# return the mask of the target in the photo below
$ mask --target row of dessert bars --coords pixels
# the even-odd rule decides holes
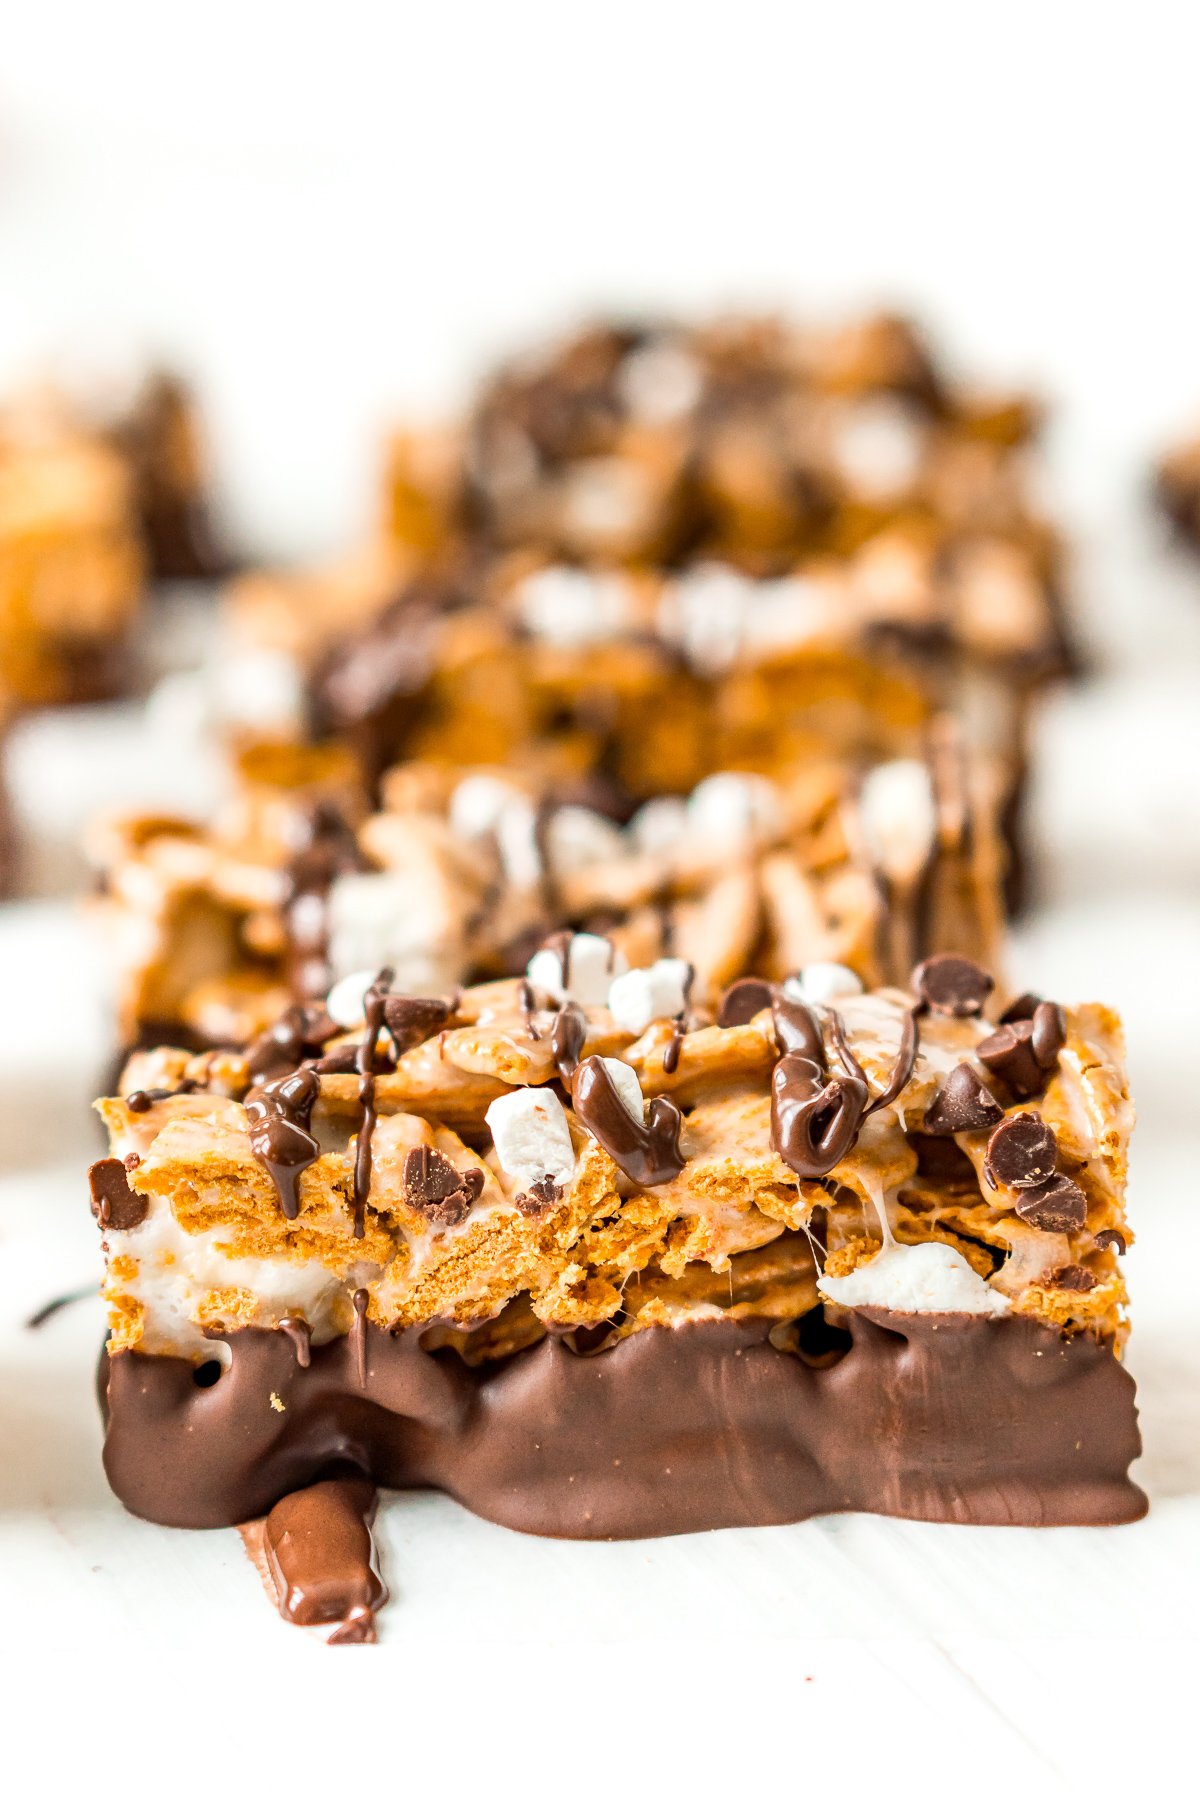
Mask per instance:
[[[764,320],[593,329],[500,371],[456,427],[396,436],[382,540],[340,567],[303,574],[243,573],[221,598],[227,803],[208,821],[124,813],[96,823],[94,912],[109,942],[124,1066],[100,1109],[111,1143],[89,1178],[105,1256],[110,1335],[103,1366],[108,1476],[130,1509],[166,1524],[248,1526],[286,1616],[361,1642],[386,1594],[369,1535],[375,1487],[439,1486],[485,1516],[533,1532],[603,1538],[796,1519],[845,1508],[984,1523],[1117,1523],[1145,1506],[1127,1471],[1139,1448],[1126,1338],[1124,1182],[1131,1123],[1119,1023],[1107,1008],[1014,992],[1000,973],[1004,912],[1020,892],[1020,802],[1036,696],[1078,664],[1064,618],[1062,545],[1030,499],[1035,406],[956,383],[908,324],[880,317],[829,333]]]

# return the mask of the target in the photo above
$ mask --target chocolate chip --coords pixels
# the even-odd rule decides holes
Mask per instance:
[[[523,1217],[537,1219],[549,1211],[561,1200],[564,1190],[547,1174],[540,1177],[525,1191],[515,1195],[515,1205]]]
[[[977,1016],[995,985],[992,976],[970,959],[949,953],[943,953],[928,958],[917,966],[912,975],[912,987],[919,999],[936,1011],[958,1017]]]
[[[1057,1065],[1059,1055],[1066,1042],[1066,1019],[1062,1008],[1053,1002],[1040,1002],[1032,1015],[1030,1044],[1035,1060],[1043,1070],[1050,1071]]]
[[[1086,1292],[1098,1285],[1096,1277],[1086,1268],[1077,1264],[1068,1264],[1055,1269],[1044,1280],[1042,1285],[1077,1292]]]
[[[771,1007],[775,989],[770,983],[753,977],[746,977],[733,982],[722,997],[716,1021],[720,1027],[730,1027],[746,1024],[759,1013]]]
[[[1055,1173],[1057,1145],[1053,1130],[1036,1112],[1019,1112],[1003,1120],[993,1132],[988,1142],[985,1159],[985,1174],[992,1187],[1033,1188],[1047,1183]]]
[[[401,995],[389,995],[384,1002],[384,1022],[400,1054],[425,1041],[443,1029],[453,1010],[453,1004],[446,999]]]
[[[1047,1231],[1068,1234],[1079,1229],[1086,1220],[1086,1198],[1076,1183],[1064,1175],[1056,1175],[1038,1186],[1021,1191],[1016,1202],[1016,1210],[1019,1217],[1036,1228]]]
[[[1020,1021],[1014,1024],[1004,1025],[977,1044],[975,1054],[988,1070],[1002,1081],[1016,1098],[1029,1099],[1040,1095],[1045,1089],[1048,1074],[1037,1061],[1032,1046],[1032,1022]]]
[[[961,1063],[947,1076],[925,1115],[923,1130],[934,1134],[948,1136],[961,1131],[981,1130],[996,1126],[1003,1119],[1003,1110],[969,1064]]]
[[[127,1231],[138,1227],[147,1216],[149,1205],[147,1198],[133,1191],[128,1182],[125,1164],[116,1158],[106,1158],[93,1163],[88,1172],[92,1210],[102,1230]]]
[[[1121,1233],[1112,1229],[1106,1229],[1097,1233],[1094,1241],[1097,1248],[1101,1249],[1114,1248],[1119,1256],[1124,1256],[1127,1246],[1127,1241]]]
[[[357,1070],[359,1057],[362,1046],[360,1041],[356,1040],[338,1047],[312,1064],[314,1072],[320,1075],[353,1073]]]
[[[1041,1002],[1040,996],[1029,992],[1024,992],[1010,1002],[999,1016],[1000,1025],[1031,1020],[1036,1009]]]
[[[403,1171],[403,1183],[408,1203],[439,1226],[448,1227],[460,1222],[478,1198],[484,1183],[484,1172],[476,1167],[461,1171],[442,1153],[428,1146],[418,1146],[407,1152]]]

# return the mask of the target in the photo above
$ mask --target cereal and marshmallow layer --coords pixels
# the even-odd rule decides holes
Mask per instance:
[[[554,1330],[586,1349],[654,1324],[753,1314],[786,1325],[815,1307],[1030,1315],[1053,1327],[1124,1340],[1125,1291],[1118,1260],[1130,1238],[1122,1209],[1131,1114],[1118,1019],[1099,1004],[1067,1009],[1025,994],[993,1020],[992,980],[968,959],[940,954],[914,970],[911,989],[867,990],[845,965],[813,964],[781,983],[739,980],[714,1003],[696,1001],[691,966],[676,956],[633,970],[610,938],[559,933],[531,958],[527,974],[430,999],[403,993],[386,972],[343,978],[325,1006],[293,1007],[243,1052],[145,1051],[130,1059],[117,1096],[99,1101],[112,1152],[91,1171],[93,1203],[104,1237],[112,1348],[211,1359],[216,1337],[242,1326],[281,1327],[317,1345],[349,1330],[359,1316],[388,1329],[422,1325],[472,1358],[504,1354]]]

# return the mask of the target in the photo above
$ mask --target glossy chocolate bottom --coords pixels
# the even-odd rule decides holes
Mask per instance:
[[[417,1330],[393,1337],[375,1328],[314,1350],[309,1367],[299,1367],[292,1341],[281,1332],[248,1329],[229,1335],[232,1363],[211,1386],[200,1386],[189,1361],[121,1351],[108,1366],[106,1468],[113,1488],[130,1510],[161,1523],[197,1527],[239,1524],[334,1469],[356,1468],[383,1486],[442,1488],[481,1516],[522,1531],[559,1537],[619,1538],[801,1520],[816,1514],[860,1510],[925,1520],[1024,1525],[1112,1524],[1139,1518],[1147,1504],[1127,1473],[1140,1448],[1132,1379],[1105,1346],[1085,1336],[1064,1339],[1028,1319],[848,1314],[849,1349],[824,1368],[770,1345],[767,1322],[708,1321],[646,1330],[588,1357],[550,1337],[502,1362],[469,1369],[453,1351],[423,1351]]]

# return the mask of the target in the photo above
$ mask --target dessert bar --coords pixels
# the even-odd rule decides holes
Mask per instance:
[[[949,953],[924,960],[907,986],[867,990],[848,967],[812,966],[778,984],[752,976],[700,1001],[680,957],[629,970],[614,939],[561,933],[533,953],[525,975],[428,998],[400,991],[389,970],[341,981],[323,1004],[294,1007],[241,1052],[140,1051],[101,1110],[112,1144],[89,1178],[107,1261],[106,1470],[120,1499],[148,1520],[193,1527],[252,1522],[286,1616],[320,1588],[304,1616],[366,1638],[384,1587],[368,1548],[372,1485],[440,1487],[486,1518],[532,1533],[604,1539],[793,1520],[844,1510],[987,1524],[1110,1524],[1139,1517],[1146,1503],[1127,1473],[1139,1449],[1132,1381],[1123,1367],[1126,1154],[1132,1121],[1118,1019],[1101,1004],[1067,1008],[1027,994],[1001,1008],[981,966]]]
[[[16,704],[40,704],[108,697],[126,686],[130,633],[140,602],[146,565],[135,512],[133,483],[127,463],[100,435],[73,424],[53,409],[35,408],[0,416],[0,691]]]
[[[1200,547],[1200,437],[1192,437],[1178,444],[1160,460],[1155,473],[1155,491],[1159,503],[1180,538],[1194,549]]]
[[[686,795],[634,803],[613,784],[423,762],[398,765],[383,779],[381,810],[364,814],[346,749],[257,745],[241,752],[237,794],[209,826],[157,815],[110,818],[91,834],[102,889],[91,904],[109,939],[120,1040],[125,1046],[161,1042],[200,1047],[242,1042],[275,1019],[292,998],[321,999],[329,984],[365,966],[391,966],[402,987],[435,994],[476,980],[521,973],[533,948],[555,927],[605,931],[635,964],[677,954],[693,965],[697,1000],[753,970],[774,979],[814,961],[847,963],[869,984],[903,979],[915,960],[936,949],[994,959],[1000,934],[1003,857],[996,825],[998,779],[992,767],[963,755],[949,720],[932,725],[923,756],[867,764],[810,760],[785,780],[728,771],[709,776]]]

